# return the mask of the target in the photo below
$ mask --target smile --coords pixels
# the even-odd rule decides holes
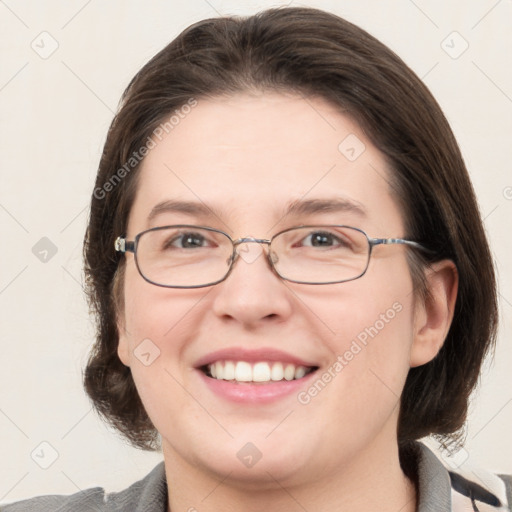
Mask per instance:
[[[319,368],[319,361],[307,356],[303,358],[296,354],[275,349],[274,347],[261,347],[257,349],[249,349],[241,347],[231,347],[218,350],[204,355],[195,361],[194,367],[205,386],[218,398],[240,404],[253,405],[271,404],[281,399],[292,397],[306,387]]]
[[[202,368],[206,375],[214,379],[228,381],[260,383],[297,380],[301,379],[316,369],[316,367],[309,367],[276,361],[270,362],[263,361],[252,363],[244,361],[219,360]]]

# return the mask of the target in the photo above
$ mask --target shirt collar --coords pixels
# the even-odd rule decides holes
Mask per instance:
[[[418,443],[419,453],[417,462],[418,480],[418,495],[417,499],[418,503],[417,512],[449,512],[452,510],[451,505],[451,486],[449,474],[447,470],[441,462],[429,448],[420,442]]]

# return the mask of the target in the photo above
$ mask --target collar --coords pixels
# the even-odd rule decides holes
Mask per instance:
[[[418,476],[418,501],[417,512],[449,512],[452,510],[451,499],[451,485],[449,473],[448,471],[434,453],[426,446],[422,442],[416,443],[418,450],[417,468]]]

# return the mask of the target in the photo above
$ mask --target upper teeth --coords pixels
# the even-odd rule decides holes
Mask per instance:
[[[280,381],[284,379],[288,381],[304,377],[308,371],[308,368],[288,363],[284,364],[280,362],[269,363],[267,362],[258,362],[254,364],[242,361],[235,362],[233,361],[218,361],[207,366],[212,377],[221,380],[233,380],[241,382],[259,382]]]

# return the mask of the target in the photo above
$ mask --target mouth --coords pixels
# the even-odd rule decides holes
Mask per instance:
[[[231,347],[210,353],[197,360],[194,366],[202,381],[214,396],[232,403],[243,404],[250,406],[276,403],[280,400],[285,400],[304,389],[320,367],[315,360],[301,359],[291,352],[284,352],[271,347],[263,347],[256,349],[247,349],[243,347]]]
[[[266,384],[284,381],[292,381],[301,380],[318,369],[316,366],[305,366],[288,362],[274,361],[263,361],[251,362],[240,360],[217,360],[217,361],[204,365],[199,368],[208,378],[235,383],[256,384]]]

